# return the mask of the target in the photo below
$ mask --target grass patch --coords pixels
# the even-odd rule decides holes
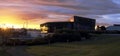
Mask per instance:
[[[0,56],[10,56],[10,54],[9,54],[4,50],[0,47]]]
[[[29,46],[26,50],[27,52],[36,56],[120,56],[120,35],[107,35],[103,34],[101,35],[97,35],[95,36],[96,40],[89,40],[77,42],[65,43],[57,43],[49,45],[32,46]]]

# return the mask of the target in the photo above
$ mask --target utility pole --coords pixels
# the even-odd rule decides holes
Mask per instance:
[[[29,19],[25,18],[25,22],[23,24],[23,28],[28,28],[28,20]]]
[[[26,20],[26,28],[28,28],[28,20]]]

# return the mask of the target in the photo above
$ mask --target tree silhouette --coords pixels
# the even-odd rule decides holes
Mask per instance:
[[[99,27],[102,29],[100,30],[106,30],[106,27],[104,26]]]

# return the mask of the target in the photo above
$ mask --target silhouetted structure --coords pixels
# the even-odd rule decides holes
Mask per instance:
[[[78,30],[78,31],[81,30],[95,30],[95,24],[96,20],[94,19],[87,18],[83,17],[75,16],[72,18],[72,20],[65,22],[48,22],[40,25],[41,29],[42,30],[44,29],[41,28],[46,27],[48,28],[47,31],[50,32],[54,32],[56,30],[61,29],[65,29]]]
[[[107,27],[107,30],[114,31],[120,31],[120,24],[115,24],[112,26]]]
[[[96,20],[94,19],[82,17],[76,16],[74,16],[74,29],[77,30],[95,30],[95,26]]]
[[[73,29],[74,27],[73,26],[73,22],[46,22],[48,23],[41,24],[41,27],[45,26],[48,27],[48,32],[54,32],[55,30],[62,29]]]

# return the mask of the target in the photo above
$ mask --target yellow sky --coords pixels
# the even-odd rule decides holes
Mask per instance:
[[[20,15],[19,15],[16,13],[10,10],[0,10],[0,27],[4,27],[4,26],[8,27],[12,28],[10,27],[18,28],[22,28],[23,26],[23,25],[27,24],[25,22],[29,23],[28,24],[28,26],[25,26],[23,27],[30,28],[36,29],[34,28],[39,29],[39,24],[34,23],[30,22],[29,21],[28,19],[27,21],[22,19],[23,17]]]

